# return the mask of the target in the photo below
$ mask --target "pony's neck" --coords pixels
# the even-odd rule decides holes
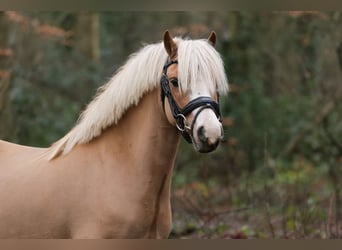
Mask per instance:
[[[116,125],[111,126],[100,136],[89,144],[96,147],[98,152],[105,157],[113,158],[116,162],[120,161],[127,163],[122,165],[125,167],[129,166],[138,172],[155,175],[164,174],[168,174],[173,165],[180,138],[175,127],[171,126],[168,122],[162,108],[158,90],[155,89],[144,96],[140,101],[139,105],[131,107]]]

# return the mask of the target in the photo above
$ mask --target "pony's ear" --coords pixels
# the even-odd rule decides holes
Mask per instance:
[[[213,31],[212,30],[208,38],[208,41],[214,48],[216,44],[216,33]]]
[[[176,57],[177,53],[177,47],[176,43],[175,43],[170,35],[169,31],[167,29],[164,33],[163,40],[165,49],[167,52],[170,58],[173,59]]]

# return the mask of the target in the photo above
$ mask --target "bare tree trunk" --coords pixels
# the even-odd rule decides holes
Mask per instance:
[[[95,62],[98,62],[100,58],[100,38],[99,23],[100,17],[98,11],[97,13],[93,13],[91,16],[91,25],[92,23],[91,30],[91,34],[92,40],[91,44],[92,58]]]
[[[78,18],[77,24],[75,30],[75,41],[76,45],[83,55],[84,55],[95,62],[98,62],[100,58],[100,44],[99,20],[100,18],[99,13],[80,13],[77,18]]]
[[[0,139],[9,139],[13,131],[12,127],[12,114],[10,106],[9,92],[10,86],[10,61],[12,53],[8,45],[8,39],[9,27],[3,12],[0,15],[0,28],[1,32],[0,41]]]

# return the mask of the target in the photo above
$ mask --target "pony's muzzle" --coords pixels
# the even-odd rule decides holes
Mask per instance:
[[[208,128],[208,132],[204,126],[200,126],[196,131],[196,136],[193,137],[197,139],[195,139],[194,144],[195,148],[201,153],[207,153],[212,151],[216,149],[222,140],[223,138],[223,129],[221,125],[220,127],[220,131],[217,135],[213,135],[213,131],[210,132]]]

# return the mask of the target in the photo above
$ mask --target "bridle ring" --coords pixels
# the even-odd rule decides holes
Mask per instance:
[[[186,130],[186,123],[187,119],[186,118],[183,114],[180,113],[176,115],[176,126],[178,130],[182,132]]]

